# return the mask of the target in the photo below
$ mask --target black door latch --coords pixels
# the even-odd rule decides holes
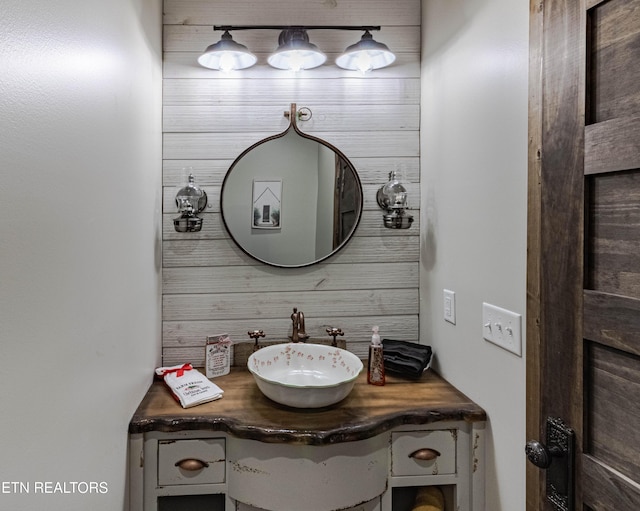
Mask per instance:
[[[574,431],[565,424],[561,419],[548,417],[546,423],[546,444],[533,440],[526,443],[525,452],[530,462],[539,467],[546,470],[546,495],[557,511],[574,511],[574,450],[575,436]]]

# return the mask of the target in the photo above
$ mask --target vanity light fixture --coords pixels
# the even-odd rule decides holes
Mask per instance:
[[[323,64],[326,60],[326,55],[315,45],[309,41],[309,38],[306,30],[301,28],[290,28],[284,30],[280,33],[278,41],[279,45],[278,49],[268,57],[268,62],[271,66],[279,69],[290,70],[297,72],[304,69],[309,69],[317,67]]]
[[[385,44],[374,40],[369,30],[366,30],[359,42],[348,47],[343,54],[337,58],[336,63],[339,67],[350,70],[358,70],[365,73],[371,70],[386,67],[390,65],[395,61],[396,57]]]
[[[407,188],[400,178],[399,171],[395,170],[389,174],[389,181],[377,190],[376,198],[379,206],[387,212],[383,216],[384,227],[388,228],[405,229],[410,227],[413,222],[413,216],[407,213],[408,206],[407,199]]]
[[[375,41],[370,32],[380,30],[380,26],[274,26],[270,25],[240,26],[225,25],[212,27],[214,31],[219,30],[224,32],[220,41],[209,46],[198,59],[198,63],[204,67],[225,71],[238,70],[250,67],[257,62],[257,57],[245,46],[234,41],[229,32],[236,30],[280,30],[277,50],[268,57],[268,64],[275,68],[296,71],[318,67],[326,61],[326,55],[309,40],[308,30],[318,29],[331,30],[348,30],[365,31],[359,42],[349,46],[336,60],[336,65],[346,70],[358,70],[363,73],[391,65],[396,57],[385,44]]]
[[[199,187],[195,184],[195,180],[193,175],[189,173],[188,184],[177,192],[176,199],[176,204],[181,215],[174,219],[174,227],[177,232],[199,232],[202,227],[203,220],[196,215],[203,211],[207,204],[207,194]]]
[[[209,46],[202,55],[198,58],[198,62],[201,66],[212,69],[217,69],[226,72],[238,69],[243,69],[253,66],[257,61],[257,57],[249,51],[247,47],[234,41],[228,31],[224,31],[220,41]]]

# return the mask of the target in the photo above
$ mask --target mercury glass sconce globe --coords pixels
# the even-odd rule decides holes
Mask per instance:
[[[202,212],[207,204],[207,196],[205,192],[195,184],[195,179],[191,173],[188,179],[188,184],[177,192],[176,199],[176,203],[180,216],[174,219],[174,227],[177,232],[199,232],[202,227],[203,220],[196,215]]]
[[[399,171],[395,170],[390,173],[388,182],[377,190],[376,198],[379,206],[387,212],[383,216],[384,226],[388,228],[405,229],[410,227],[413,222],[413,216],[407,213],[408,206],[407,199],[407,189],[401,180],[399,175]]]

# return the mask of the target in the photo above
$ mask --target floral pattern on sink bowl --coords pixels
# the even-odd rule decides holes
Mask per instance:
[[[248,360],[248,368],[254,377],[258,387],[265,396],[281,404],[297,408],[317,408],[332,405],[344,399],[352,390],[356,379],[363,369],[363,363],[355,354],[343,349],[324,345],[299,343],[284,343],[265,347],[253,353]]]

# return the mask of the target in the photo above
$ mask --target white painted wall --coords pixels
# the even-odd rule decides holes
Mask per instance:
[[[487,511],[516,511],[525,509],[525,360],[484,341],[482,337],[482,301],[487,302],[524,314],[526,305],[526,231],[528,0],[422,0],[422,90],[421,141],[422,195],[421,254],[421,299],[420,320],[421,340],[433,345],[436,355],[436,367],[452,383],[486,409],[489,417],[489,438],[487,466]],[[456,292],[457,321],[455,326],[443,321],[443,287]]]
[[[150,382],[153,368],[160,358],[161,94],[161,0],[72,1],[4,0],[0,20],[0,205],[0,450],[2,457],[0,472],[0,509],[86,511],[123,509],[125,498],[127,424]],[[73,492],[72,482],[101,483],[102,494],[36,493],[36,483],[68,483],[59,490]],[[10,482],[23,482],[22,493],[16,493]]]

